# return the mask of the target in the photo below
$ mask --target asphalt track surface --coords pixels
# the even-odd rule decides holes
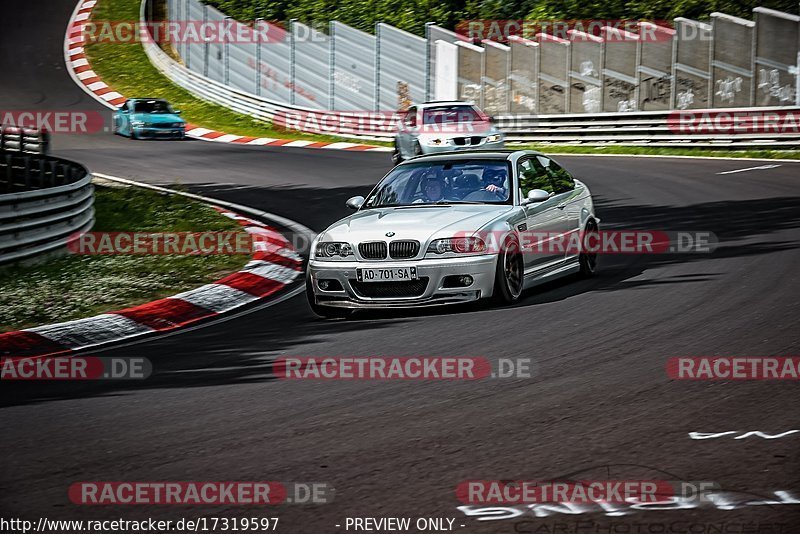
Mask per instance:
[[[591,187],[604,228],[713,231],[722,243],[713,254],[602,257],[598,276],[590,280],[565,280],[531,291],[517,306],[361,315],[345,322],[316,320],[301,296],[223,323],[92,354],[149,357],[157,374],[147,382],[79,385],[2,384],[0,508],[3,517],[88,519],[93,518],[280,517],[279,531],[290,532],[343,532],[346,517],[451,517],[462,532],[604,532],[615,524],[640,532],[681,532],[674,522],[708,525],[772,524],[766,532],[800,532],[800,504],[741,505],[725,511],[715,506],[666,511],[636,511],[617,517],[596,513],[479,522],[458,511],[454,488],[467,479],[647,478],[713,481],[739,496],[734,502],[776,499],[775,490],[800,498],[800,433],[776,438],[690,440],[688,432],[759,431],[776,434],[800,427],[796,382],[671,382],[664,371],[668,357],[691,355],[789,355],[798,353],[800,164],[722,175],[716,173],[760,165],[750,162],[666,159],[561,157],[560,161]],[[319,230],[347,212],[342,203],[349,196],[367,191],[389,168],[389,155],[296,149],[239,147],[203,142],[134,142],[107,134],[56,137],[54,153],[85,163],[94,171],[161,184],[181,183],[208,195],[277,213]],[[103,109],[71,82],[64,69],[60,46],[74,0],[32,0],[4,5],[0,29],[0,109]],[[333,504],[282,505],[274,509],[231,507],[79,507],[69,503],[66,489],[72,482],[91,480],[263,480],[327,482],[337,488]],[[272,379],[270,361],[284,355],[484,356],[490,359],[525,357],[534,361],[535,378],[448,382],[291,382]]]

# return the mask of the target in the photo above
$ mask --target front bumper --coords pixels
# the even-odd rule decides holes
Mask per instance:
[[[451,144],[431,146],[427,145],[420,145],[423,154],[433,154],[458,151],[481,150],[503,150],[505,147],[504,140],[499,140],[499,141],[487,143],[486,141],[477,144],[465,145],[455,145]]]
[[[138,127],[134,127],[132,130],[138,138],[145,139],[183,139],[185,136],[185,128],[160,128]]]
[[[314,294],[314,300],[318,305],[348,308],[402,308],[471,302],[492,295],[497,261],[497,255],[479,255],[470,257],[457,258],[370,262],[364,261],[309,261],[307,275],[311,278],[310,287]],[[368,296],[364,294],[364,288],[372,291],[381,283],[371,283],[357,282],[356,268],[394,268],[396,267],[416,267],[419,280],[427,279],[426,283],[419,282],[419,287],[424,285],[424,289],[409,296]],[[471,276],[474,280],[468,287],[444,287],[445,278],[449,276],[465,276]],[[321,290],[317,282],[322,279],[339,281],[342,290]],[[409,282],[391,282],[391,284],[409,284]],[[402,290],[393,292],[402,294]]]

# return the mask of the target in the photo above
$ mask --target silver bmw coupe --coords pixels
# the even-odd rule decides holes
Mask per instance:
[[[337,222],[318,235],[311,248],[306,281],[307,297],[314,312],[323,317],[343,317],[355,309],[409,307],[468,302],[490,297],[502,304],[515,302],[526,288],[571,273],[594,274],[597,256],[584,247],[563,246],[576,238],[581,245],[588,235],[599,233],[590,190],[551,158],[532,150],[447,153],[413,158],[393,168],[366,197],[351,197],[346,204],[356,212]]]

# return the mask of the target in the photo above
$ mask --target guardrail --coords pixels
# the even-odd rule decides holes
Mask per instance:
[[[782,128],[779,123],[785,118],[793,122],[800,117],[800,107],[760,107],[755,108],[646,112],[633,112],[586,114],[532,115],[497,116],[497,124],[507,135],[507,142],[559,144],[570,144],[672,147],[681,146],[732,148],[765,147],[800,147],[800,129],[798,125]]]
[[[94,223],[94,191],[89,171],[82,165],[62,159],[40,155],[33,155],[0,150],[0,264],[23,259],[67,245],[78,233],[88,231]]]
[[[686,146],[730,148],[769,147],[800,147],[800,131],[773,132],[731,133],[701,133],[676,131],[670,122],[681,113],[751,113],[764,114],[775,112],[800,114],[800,107],[754,107],[752,108],[704,110],[591,113],[532,115],[500,115],[496,117],[498,126],[506,132],[508,143],[565,144],[672,147]],[[298,122],[322,124],[325,118],[339,113],[282,103],[242,91],[193,71],[171,58],[151,39],[142,39],[142,44],[151,62],[169,79],[198,97],[259,120],[285,125],[292,115],[316,119],[312,121],[304,120]],[[350,139],[392,141],[395,129],[385,124],[386,113],[376,112],[374,119],[366,119],[366,124],[374,124],[364,136],[346,130],[323,130],[298,127],[300,131],[330,135]],[[142,0],[139,19],[145,23],[148,0]],[[349,112],[340,112],[341,117],[347,116]]]
[[[49,152],[50,140],[50,136],[48,132],[44,130],[40,130],[5,126],[0,124],[0,150],[13,151],[38,154],[46,154]]]

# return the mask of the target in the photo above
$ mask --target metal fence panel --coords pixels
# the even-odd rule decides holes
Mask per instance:
[[[754,9],[756,19],[756,50],[755,54],[756,82],[755,105],[764,106],[800,104],[800,96],[797,89],[797,74],[790,72],[793,68],[800,68],[800,53],[798,47],[800,36],[800,17],[764,8],[758,7]]]
[[[207,48],[207,69],[205,75],[213,80],[221,82],[225,82],[225,68],[224,45],[217,40],[213,40],[206,44]],[[226,17],[216,9],[210,6],[206,6],[206,19],[209,24],[212,24],[216,27],[221,27]]]
[[[484,74],[484,58],[485,50],[478,46],[461,41],[455,43],[458,48],[458,99],[474,103],[480,107],[484,106],[483,100],[482,81]]]
[[[291,35],[287,34],[282,39],[260,44],[259,56],[256,60],[258,71],[258,80],[257,94],[266,98],[290,104],[292,95],[291,52]]]
[[[233,87],[253,94],[257,93],[256,66],[257,45],[255,43],[256,35],[251,28],[238,22],[233,21],[232,35],[242,35],[242,41],[227,44],[228,56],[228,83]]]
[[[511,58],[510,63],[509,86],[510,93],[509,104],[509,110],[513,113],[531,114],[537,112],[537,102],[539,47],[536,42],[516,36],[510,36],[509,41]]]
[[[580,31],[570,30],[571,51],[569,89],[569,111],[575,113],[596,113],[602,111],[601,98],[603,59],[603,43],[601,38]]]
[[[329,36],[301,23],[292,22],[292,39],[294,50],[294,69],[292,103],[306,107],[317,109],[332,109],[329,97],[331,75],[330,70],[330,40]]]
[[[753,59],[753,36],[754,22],[718,13],[711,13],[714,39],[712,43],[712,96],[711,106],[716,107],[743,107],[752,105]]]
[[[642,37],[638,43],[639,49],[638,53],[639,63],[637,67],[638,90],[638,110],[645,111],[666,110],[671,108],[672,62],[675,33],[673,29],[661,26],[648,22],[639,22],[639,33]]]
[[[676,109],[701,109],[710,107],[709,89],[710,79],[710,45],[712,37],[711,26],[700,22],[683,18],[675,18],[675,24],[676,32],[674,72],[673,105]]]
[[[565,113],[568,105],[568,97],[570,57],[570,42],[541,33],[536,35],[540,42],[539,81],[539,113],[543,114],[552,113]]]
[[[333,40],[333,75],[331,84],[333,99],[333,109],[338,110],[357,111],[372,111],[375,107],[375,36],[366,33],[336,21],[331,21],[329,30]]]
[[[185,48],[188,49],[186,53],[183,57],[186,65],[191,70],[200,74],[205,74],[205,53],[207,44],[193,41],[185,44]],[[197,0],[187,0],[188,10],[188,16],[189,20],[200,22],[204,20],[205,14],[205,6]]]
[[[438,68],[436,64],[437,48],[436,41],[442,41],[453,44],[463,39],[456,33],[437,26],[433,24],[426,24],[426,31],[427,47],[428,55],[427,68],[426,93],[425,100],[431,100],[436,85],[435,74]]]
[[[601,29],[604,40],[603,95],[603,111],[610,112],[627,112],[637,110],[638,106],[636,69],[638,57],[638,47],[639,35],[620,29],[606,26]]]
[[[482,82],[483,102],[484,111],[492,115],[508,112],[508,81],[510,62],[510,47],[490,40],[484,41],[485,58],[484,75]]]
[[[424,65],[426,58],[426,41],[422,38],[386,24],[380,23],[376,25],[378,65],[377,74],[377,107],[381,110],[406,110],[413,103],[425,101],[425,74],[424,69],[420,69],[420,65]]]
[[[431,100],[458,100],[458,59],[459,47],[447,41],[439,40],[435,42],[437,59],[436,70],[434,78],[435,84],[433,91]]]

